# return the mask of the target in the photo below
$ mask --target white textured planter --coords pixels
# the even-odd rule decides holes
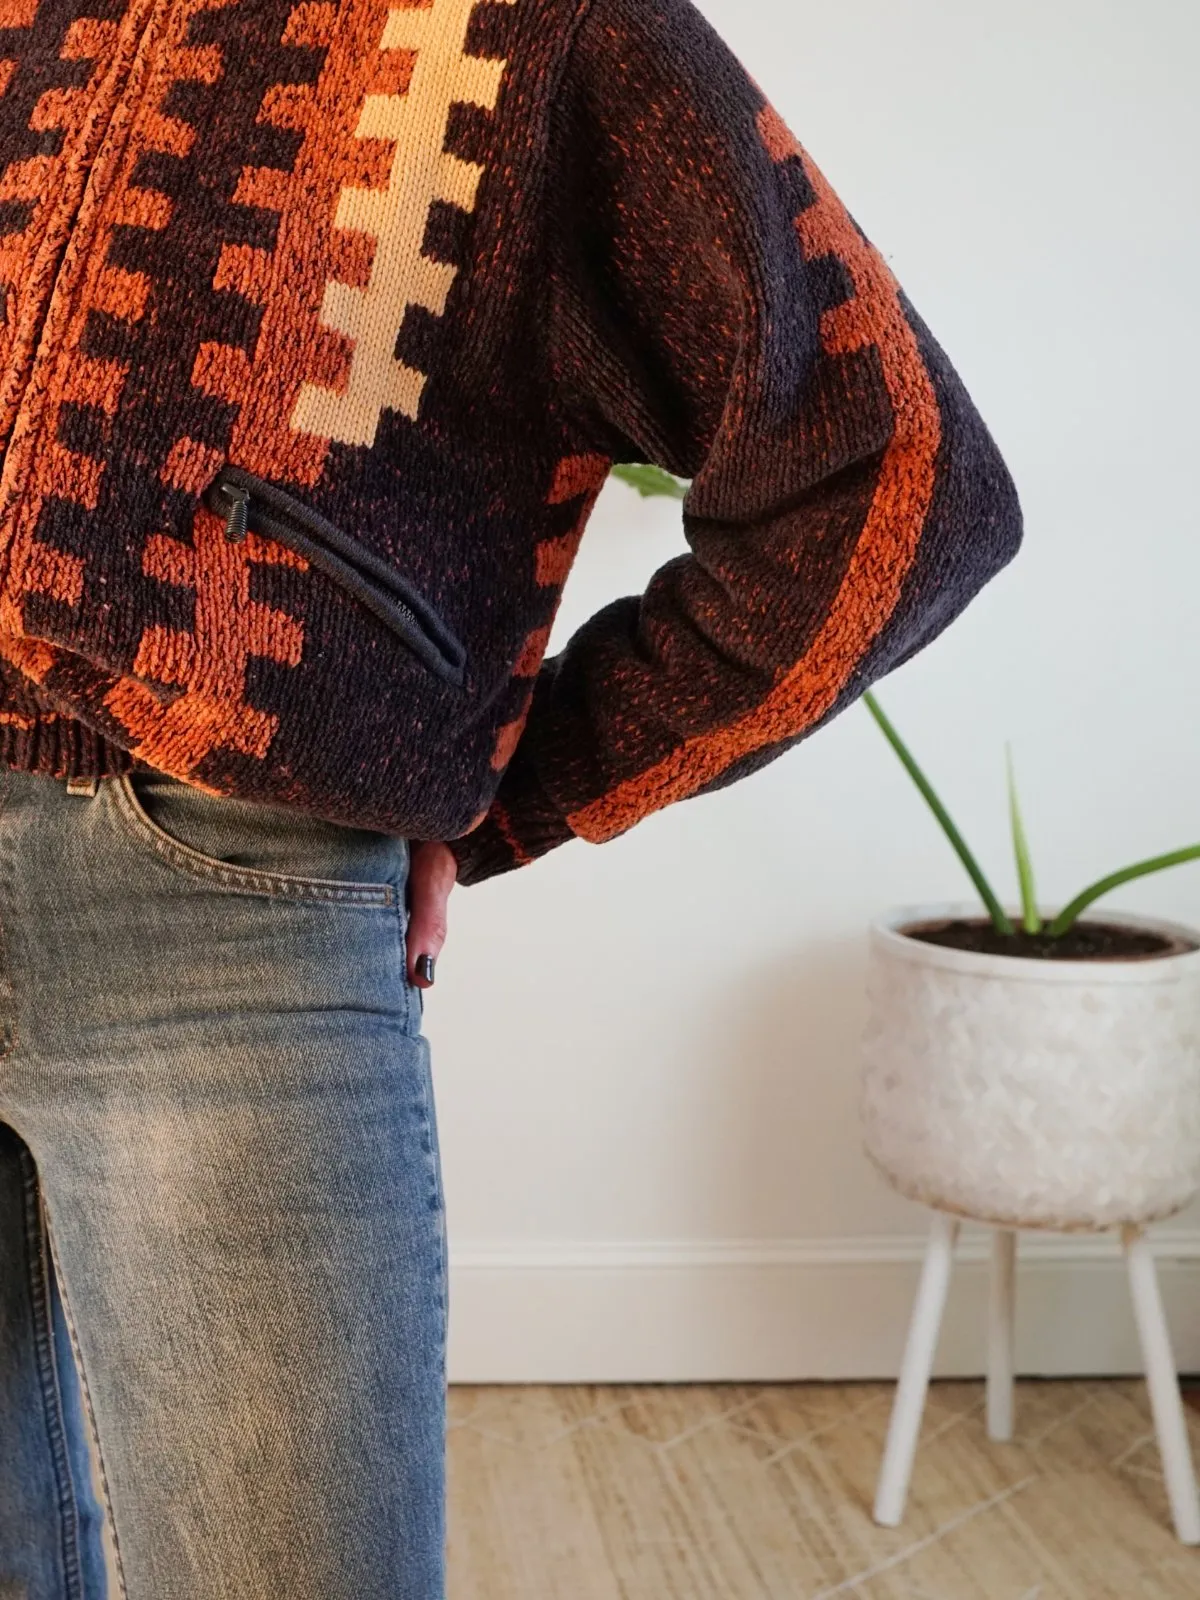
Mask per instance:
[[[903,908],[872,927],[862,1104],[867,1153],[899,1191],[933,1207],[1010,1227],[1095,1228],[1151,1221],[1180,1209],[1200,1188],[1200,950],[1131,962],[1055,962],[963,952],[907,938],[898,930],[917,923],[981,914],[975,906]],[[1119,913],[1110,920],[1198,942],[1200,934],[1177,925]]]

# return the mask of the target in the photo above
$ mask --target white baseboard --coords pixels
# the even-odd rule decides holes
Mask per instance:
[[[917,1236],[815,1240],[452,1246],[449,1365],[451,1382],[599,1382],[844,1379],[896,1376],[924,1244]],[[1114,1236],[1025,1236],[1021,1237],[1018,1297],[1018,1367],[1027,1375],[1132,1374],[1142,1369],[1120,1249]],[[987,1233],[963,1232],[939,1352],[938,1373],[947,1377],[982,1374],[988,1243]],[[1152,1236],[1179,1369],[1200,1372],[1200,1231],[1161,1230]]]

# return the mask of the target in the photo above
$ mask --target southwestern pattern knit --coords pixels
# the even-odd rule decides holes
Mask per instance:
[[[687,0],[0,0],[0,761],[62,777],[152,766],[201,787],[419,838],[451,839],[466,883],[524,863],[574,836],[604,841],[665,804],[725,784],[777,756],[936,635],[1018,548],[1022,521],[1011,479],[961,383],[883,262],[747,73]],[[691,553],[659,571],[643,596],[614,601],[548,660],[548,633],[589,512],[613,461],[651,461],[692,480],[683,511]]]

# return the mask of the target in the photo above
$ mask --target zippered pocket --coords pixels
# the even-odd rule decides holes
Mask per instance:
[[[296,552],[344,588],[383,621],[434,674],[457,687],[463,684],[466,649],[425,599],[390,565],[311,508],[273,484],[235,465],[224,465],[203,495],[207,507],[225,520],[227,539],[240,542],[249,530],[263,534]]]

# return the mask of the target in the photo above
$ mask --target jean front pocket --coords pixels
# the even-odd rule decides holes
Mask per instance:
[[[402,909],[408,862],[408,845],[404,839],[376,831],[346,826],[280,807],[234,797],[216,796],[164,774],[135,770],[106,781],[115,815],[125,836],[178,873],[216,889],[311,903]]]

